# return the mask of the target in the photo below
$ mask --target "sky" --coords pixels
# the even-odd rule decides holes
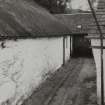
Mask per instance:
[[[88,0],[69,0],[68,7],[69,8],[75,9],[79,9],[84,11],[88,11],[89,9]],[[96,9],[97,5],[99,0],[92,0],[94,8]]]

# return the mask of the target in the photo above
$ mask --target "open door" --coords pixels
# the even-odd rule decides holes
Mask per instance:
[[[90,44],[91,44],[88,38],[87,40],[85,37],[86,36],[80,35],[76,36],[73,36],[73,43],[72,41],[73,45],[72,43],[73,47],[72,45],[73,49],[72,56],[75,57],[92,57],[92,49],[90,48]]]

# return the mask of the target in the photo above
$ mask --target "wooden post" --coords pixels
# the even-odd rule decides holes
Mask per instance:
[[[65,65],[65,36],[63,36],[63,65]]]
[[[99,31],[100,35],[101,49],[100,48],[101,52],[101,56],[100,54],[101,62],[101,105],[104,105],[104,73],[103,60],[103,34],[101,30],[101,28],[98,22],[95,12],[93,8],[90,0],[88,0],[89,5],[91,10],[96,23],[98,31]]]

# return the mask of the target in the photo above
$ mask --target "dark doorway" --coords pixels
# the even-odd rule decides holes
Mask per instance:
[[[90,43],[89,39],[85,38],[85,35],[74,35],[76,36],[72,36],[73,40],[72,44],[73,46],[72,45],[73,50],[72,53],[72,57],[92,57],[92,49],[90,47],[91,43]]]

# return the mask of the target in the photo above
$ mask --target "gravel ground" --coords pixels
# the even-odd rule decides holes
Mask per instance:
[[[29,99],[25,100],[24,104],[22,105],[96,105],[96,70],[94,62],[94,60],[90,58],[75,58],[77,59],[73,59],[63,67],[62,67],[57,71],[53,74],[52,73],[42,85],[37,89],[36,90]],[[65,82],[60,85],[59,89],[57,89],[56,88],[59,84],[61,80],[62,82],[62,77],[63,79],[65,74],[66,76],[68,73],[68,72],[70,73]],[[50,97],[52,99],[49,101]],[[56,92],[55,90],[56,89]]]

